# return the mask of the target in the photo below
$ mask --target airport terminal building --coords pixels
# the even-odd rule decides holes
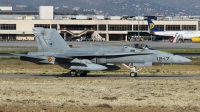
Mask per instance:
[[[146,19],[148,17],[120,16],[109,16],[90,14],[81,14],[62,12],[54,12],[54,6],[40,6],[38,11],[0,11],[0,40],[34,40],[34,37],[32,29],[34,27],[54,28],[60,33],[63,38],[67,40],[67,39],[75,37],[85,37],[99,39],[104,39],[107,41],[122,41],[122,40],[126,41],[132,37],[138,37],[138,30],[140,36],[153,36],[148,33],[148,27]],[[199,17],[156,17],[150,16],[156,20],[152,20],[158,28],[165,31],[182,31],[180,30],[189,31],[200,31],[200,24]]]

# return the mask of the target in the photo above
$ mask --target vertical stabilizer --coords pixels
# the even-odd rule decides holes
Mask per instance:
[[[38,51],[43,52],[62,52],[66,50],[70,49],[70,47],[68,45],[60,35],[57,31],[58,30],[52,29],[37,28],[33,28],[33,30],[37,44],[38,48]]]
[[[42,46],[41,45],[40,41],[36,38],[36,35],[35,38],[37,45],[37,49],[39,52],[43,52],[44,51]]]
[[[148,23],[148,26],[150,30],[150,32],[160,31],[162,31],[158,29],[151,20],[150,18],[147,19]]]

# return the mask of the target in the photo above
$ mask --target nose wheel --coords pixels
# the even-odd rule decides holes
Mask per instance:
[[[122,64],[123,66],[131,70],[130,75],[130,77],[137,77],[138,74],[136,73],[142,69],[141,67],[138,71],[136,68],[136,66],[131,67],[131,64],[127,65],[123,63]]]
[[[130,75],[130,77],[137,77],[137,72],[131,72]]]

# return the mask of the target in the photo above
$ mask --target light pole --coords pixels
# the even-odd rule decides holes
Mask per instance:
[[[138,9],[138,39],[140,35],[139,29],[140,31],[140,26],[139,15],[140,11],[139,13],[140,9],[140,7],[139,0],[138,1],[138,5],[137,3]]]

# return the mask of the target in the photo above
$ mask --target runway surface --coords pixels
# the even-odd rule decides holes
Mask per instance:
[[[75,47],[90,46],[94,46],[98,45],[96,46],[111,45],[123,45],[135,43],[143,43],[158,49],[167,48],[174,48],[178,49],[189,48],[200,48],[200,43],[178,43],[162,42],[154,42],[150,41],[146,42],[123,42],[119,41],[105,42],[101,42],[93,41],[95,42],[91,41],[81,42],[65,41],[70,45],[71,45]],[[13,46],[24,47],[37,47],[37,45],[35,41],[0,41],[0,46],[13,47]]]
[[[145,79],[200,79],[200,76],[182,75],[159,75],[161,76],[157,75],[143,75],[136,77],[131,77],[128,75],[106,75],[102,74],[104,75],[98,75],[100,74],[96,75],[92,74],[93,75],[89,75],[86,77],[72,77],[68,74],[54,75],[38,74],[33,74],[35,75],[31,74],[0,74],[0,78],[130,78]]]

